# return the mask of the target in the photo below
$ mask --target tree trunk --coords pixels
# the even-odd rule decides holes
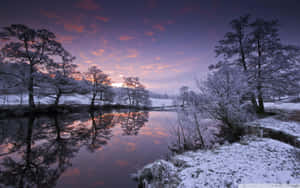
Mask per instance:
[[[59,101],[61,96],[61,91],[62,90],[58,89],[58,92],[56,96],[55,103],[54,103],[56,107],[59,105]]]
[[[96,96],[96,92],[95,94],[94,92],[91,100],[91,107],[94,107],[95,100]]]
[[[258,97],[259,106],[258,107],[258,113],[264,113],[265,112],[264,107],[264,103],[263,98],[261,94],[259,94]]]
[[[30,64],[30,75],[28,87],[28,100],[30,109],[34,109],[35,107],[34,99],[34,95],[33,80],[33,66],[31,62]]]
[[[258,100],[258,106],[259,104],[257,111],[259,113],[264,113],[264,106],[262,90],[261,75],[261,60],[262,54],[260,41],[258,38],[257,42],[258,58],[258,80],[257,78],[258,82],[257,84]]]

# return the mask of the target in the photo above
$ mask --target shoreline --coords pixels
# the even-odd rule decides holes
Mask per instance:
[[[140,106],[133,106],[116,104],[98,105],[94,105],[92,108],[90,105],[82,104],[61,104],[57,106],[50,104],[43,104],[39,105],[35,105],[37,106],[33,109],[32,109],[27,105],[0,105],[0,117],[19,117],[31,115],[43,115],[47,114],[49,115],[57,113],[73,113],[85,111],[85,112],[90,111],[94,111],[101,110],[105,111],[120,110],[144,110],[148,111],[152,109],[152,107]]]

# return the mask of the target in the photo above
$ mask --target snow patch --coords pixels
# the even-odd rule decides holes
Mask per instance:
[[[241,142],[230,145],[224,145],[212,150],[203,151],[202,149],[195,152],[186,152],[183,154],[175,156],[169,161],[165,161],[161,160],[145,167],[145,168],[138,172],[138,175],[141,175],[145,169],[151,169],[150,171],[153,178],[149,180],[143,178],[143,176],[139,176],[140,180],[146,182],[147,187],[154,187],[160,183],[166,187],[194,188],[195,187],[238,187],[238,184],[263,183],[290,184],[300,184],[300,165],[299,156],[300,150],[281,142],[270,139],[253,137],[246,137]],[[155,170],[151,170],[154,164],[156,169],[161,164],[172,168],[159,168],[164,171],[157,174]],[[179,183],[175,181],[165,181],[164,174],[171,175],[179,180]]]

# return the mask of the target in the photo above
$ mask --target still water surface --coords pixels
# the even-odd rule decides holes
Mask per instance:
[[[172,128],[177,122],[177,114],[174,112],[112,112],[108,113],[98,112],[86,113],[69,114],[65,115],[54,115],[50,117],[30,117],[14,119],[9,118],[0,120],[0,187],[71,187],[75,188],[84,187],[137,187],[137,183],[130,179],[130,174],[135,172],[146,164],[160,158],[166,158],[170,153],[168,146],[174,138],[171,136]]]

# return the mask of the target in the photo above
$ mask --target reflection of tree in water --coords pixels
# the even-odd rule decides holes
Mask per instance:
[[[138,135],[139,130],[144,126],[146,122],[148,122],[149,113],[147,112],[129,112],[127,113],[119,116],[119,123],[120,123],[123,130],[123,134],[126,135]]]
[[[106,145],[108,140],[112,137],[112,132],[111,128],[114,126],[113,121],[114,115],[112,114],[104,114],[101,112],[90,112],[91,122],[92,120],[92,125],[91,129],[87,132],[90,139],[89,140],[87,143],[87,144],[89,151],[93,152],[98,149],[99,149],[104,145]]]
[[[9,147],[8,151],[2,154],[3,158],[1,163],[0,178],[0,183],[5,186],[24,187],[51,187],[55,186],[57,180],[67,167],[71,165],[70,160],[79,149],[75,144],[80,141],[71,137],[67,138],[63,138],[61,134],[64,130],[65,126],[60,125],[57,116],[52,119],[37,119],[33,117],[30,117],[17,127],[12,127],[16,130],[13,135],[13,130],[7,128],[8,132],[2,132],[1,137],[2,144],[9,143],[11,147]],[[4,125],[2,121],[2,126],[10,126],[12,122]]]
[[[122,115],[117,114],[98,112],[89,113],[55,115],[52,117],[36,117],[32,116],[25,118],[21,118],[0,120],[0,186],[7,187],[7,186],[18,187],[54,187],[61,174],[71,165],[71,160],[82,146],[87,146],[88,151],[94,152],[106,144],[112,136],[112,128],[115,123],[120,123],[125,135],[137,135],[139,130],[148,120],[148,112],[130,112]],[[114,121],[114,117],[117,117],[116,122]]]

